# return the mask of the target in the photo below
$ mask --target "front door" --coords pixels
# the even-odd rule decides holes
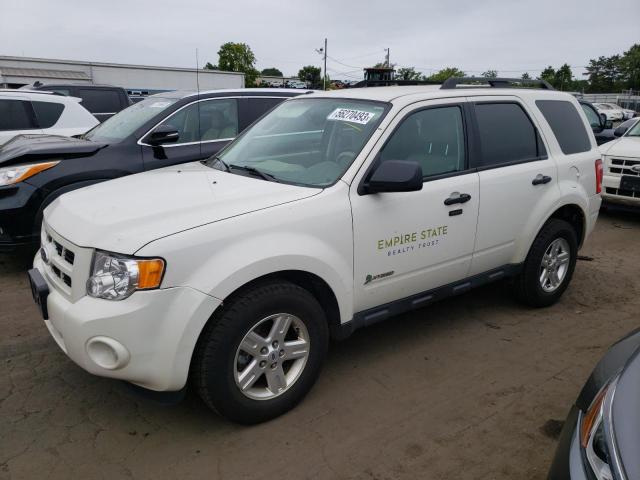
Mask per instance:
[[[465,278],[468,274],[473,250],[479,204],[479,185],[478,174],[468,169],[466,133],[463,103],[459,98],[448,102],[443,100],[420,103],[409,107],[396,118],[389,127],[390,133],[378,155],[374,148],[377,163],[389,160],[405,160],[418,162],[422,167],[424,182],[422,190],[414,192],[382,193],[361,195],[357,192],[359,180],[355,181],[351,188],[354,240],[354,275],[355,311],[360,311],[429,290]]]
[[[144,169],[148,170],[160,168],[171,165],[200,160],[210,157],[219,151],[238,135],[238,115],[237,98],[215,98],[197,101],[183,107],[164,119],[160,124],[174,126],[180,135],[176,142],[158,146],[151,146],[144,142],[144,137],[140,142],[143,153]]]

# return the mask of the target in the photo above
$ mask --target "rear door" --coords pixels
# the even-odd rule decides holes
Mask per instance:
[[[510,264],[515,261],[518,246],[516,242],[521,236],[530,217],[538,216],[542,198],[554,190],[557,199],[557,168],[555,163],[548,155],[535,120],[528,112],[523,102],[516,97],[496,96],[469,99],[474,118],[474,136],[475,144],[472,166],[478,169],[480,184],[480,205],[476,240],[471,270],[471,276]]]
[[[171,125],[179,132],[179,139],[174,143],[170,143],[160,146],[152,146],[146,143],[144,137],[138,142],[142,148],[144,166],[145,170],[161,168],[166,166],[200,160],[210,157],[219,151],[238,135],[238,98],[209,98],[195,101],[175,111],[156,125]]]

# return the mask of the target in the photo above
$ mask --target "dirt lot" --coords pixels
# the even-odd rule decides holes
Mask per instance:
[[[581,253],[594,259],[579,261],[573,282],[560,304],[545,310],[528,310],[513,302],[500,283],[356,333],[348,340],[333,346],[321,379],[303,403],[290,414],[266,424],[250,428],[231,425],[207,410],[193,394],[178,406],[166,407],[133,397],[119,383],[89,375],[70,362],[50,338],[30,298],[24,271],[27,261],[0,256],[0,424],[0,479],[9,478],[115,478],[304,479],[544,479],[555,447],[555,420],[562,420],[590,370],[611,342],[640,325],[640,215],[603,214],[594,234]]]

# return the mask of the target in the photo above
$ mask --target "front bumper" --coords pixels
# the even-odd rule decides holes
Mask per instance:
[[[123,301],[113,301],[93,298],[86,295],[74,302],[65,297],[44,273],[42,259],[37,255],[33,266],[45,276],[50,292],[46,300],[49,319],[44,321],[50,333],[62,350],[79,366],[93,374],[127,381],[151,390],[160,391],[178,391],[186,384],[192,354],[200,332],[215,309],[221,304],[220,300],[188,287],[179,287],[137,292]]]
[[[609,175],[605,174],[603,178],[603,186],[602,197],[604,201],[617,204],[636,207],[640,207],[640,196],[636,193],[635,197],[630,191],[622,191],[619,189],[621,180],[621,175]]]
[[[0,252],[9,252],[21,247],[33,247],[39,242],[39,236],[36,217],[42,203],[42,194],[39,189],[25,182],[19,184],[0,187]]]
[[[575,406],[573,406],[566,420],[560,436],[553,461],[548,476],[548,480],[590,480],[591,477],[586,472],[579,440],[579,431],[578,426],[580,419],[580,410]]]

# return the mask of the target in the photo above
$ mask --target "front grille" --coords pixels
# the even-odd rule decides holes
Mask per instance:
[[[68,287],[72,287],[72,281],[70,276],[65,273],[61,272],[59,268],[52,264],[51,268],[54,274],[64,282]]]
[[[72,279],[73,273],[73,268],[76,256],[75,252],[67,246],[67,242],[55,235],[43,226],[42,247],[46,252],[48,258],[47,267],[49,276],[67,294],[71,295],[73,283]]]
[[[634,192],[631,190],[620,189],[616,188],[606,187],[606,192],[607,194],[623,196],[634,198],[640,198],[640,192]]]
[[[621,175],[640,176],[640,171],[635,171],[631,168],[636,165],[640,165],[640,160],[622,159],[616,158],[612,158],[610,161],[609,172],[615,174]]]

